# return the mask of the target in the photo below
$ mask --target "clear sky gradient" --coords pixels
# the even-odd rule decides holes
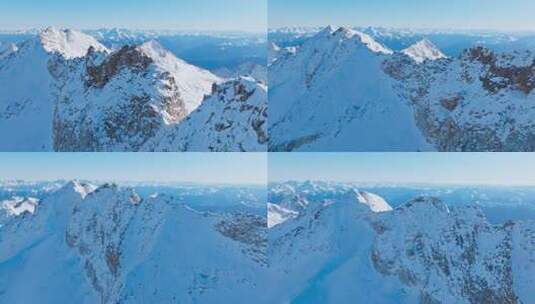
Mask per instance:
[[[267,157],[265,153],[0,153],[0,180],[15,180],[38,181],[64,179],[68,180],[75,179],[88,180],[111,181],[182,182],[238,184],[265,184],[267,177]]]
[[[353,182],[415,183],[450,184],[483,184],[506,185],[535,185],[535,153],[529,153],[278,153],[269,155],[269,181],[310,180]]]
[[[269,27],[274,28],[286,26],[324,26],[328,25],[339,26],[378,26],[404,28],[474,29],[484,29],[510,31],[525,30],[535,30],[535,1],[529,0],[390,0],[269,0]]]
[[[267,0],[93,0],[89,1],[69,0],[0,0],[0,29],[9,29],[43,28],[50,25],[63,28],[89,29],[102,28],[161,29],[181,30],[240,31],[256,32],[265,31],[267,26]]]

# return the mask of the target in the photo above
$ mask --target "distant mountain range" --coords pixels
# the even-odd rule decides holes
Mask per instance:
[[[278,280],[279,303],[309,303],[319,301],[323,303],[351,303],[355,298],[374,303],[510,303],[528,303],[534,296],[531,288],[533,284],[535,233],[533,221],[510,221],[502,225],[490,225],[477,205],[451,207],[434,197],[417,197],[393,209],[380,197],[345,184],[315,182],[279,182],[270,186],[269,195],[268,223],[271,227],[268,233],[271,268]]]

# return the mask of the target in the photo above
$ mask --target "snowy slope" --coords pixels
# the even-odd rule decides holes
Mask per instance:
[[[213,83],[221,80],[211,73],[188,64],[177,58],[154,41],[150,41],[138,46],[126,46],[109,55],[93,50],[85,58],[67,62],[66,66],[55,72],[58,76],[59,88],[58,106],[54,115],[54,149],[61,151],[137,151],[162,128],[178,123],[199,106],[205,95],[209,94]]]
[[[52,149],[52,121],[55,97],[54,80],[49,71],[65,58],[71,58],[85,55],[90,46],[100,50],[105,51],[104,47],[91,37],[75,31],[48,28],[35,37],[17,46],[17,50],[10,55],[0,58],[0,132],[2,136],[0,143],[0,151],[48,151]]]
[[[245,151],[254,152],[266,151],[268,138],[266,129],[267,111],[267,87],[263,84],[250,77],[241,77],[212,87],[212,95],[206,98],[198,108],[177,125],[164,129],[145,145],[141,150],[154,151],[234,151],[241,152]]]
[[[270,196],[280,202],[280,194],[291,195],[291,188],[295,196],[305,197],[310,202],[299,215],[269,229],[269,254],[272,267],[282,286],[277,303],[309,303],[317,301],[324,303],[353,303],[355,299],[372,303],[482,303],[489,301],[496,303],[529,303],[534,291],[527,288],[533,281],[535,235],[534,222],[512,222],[497,226],[490,225],[479,208],[474,205],[449,209],[441,200],[427,197],[417,198],[391,211],[377,213],[363,205],[346,199],[347,185],[310,182],[308,186],[298,183],[285,183],[271,186]],[[315,185],[318,191],[308,191],[311,185]]]
[[[374,41],[370,36],[345,28],[341,28],[335,31],[329,27],[307,40],[294,55],[280,58],[271,65],[269,73],[270,81],[270,105],[269,112],[270,150],[277,151],[359,151],[382,150],[386,147],[391,150],[412,151],[428,149],[428,145],[416,124],[410,104],[400,99],[392,89],[393,80],[382,71],[382,61],[393,52]]]
[[[178,300],[182,303],[219,303],[222,298],[235,303],[266,302],[260,289],[267,279],[266,236],[265,219],[244,213],[223,215],[196,211],[179,203],[176,199],[168,196],[152,196],[144,199],[130,189],[124,189],[108,183],[95,189],[88,185],[71,182],[42,201],[33,215],[0,217],[0,302],[19,303],[63,303],[72,301],[78,303],[172,303]]]

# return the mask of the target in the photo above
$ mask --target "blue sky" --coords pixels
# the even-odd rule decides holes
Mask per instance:
[[[535,185],[535,153],[281,153],[269,155],[269,181],[308,180],[319,180],[353,182],[385,182],[410,183],[463,184]]]
[[[267,25],[267,0],[93,0],[89,1],[69,0],[1,0],[0,5],[0,29],[42,28],[50,25],[69,28],[86,29],[109,27],[144,29],[176,29],[221,30],[264,31]]]
[[[14,179],[27,180],[40,180],[75,179],[109,181],[195,182],[202,183],[249,184],[265,184],[267,176],[266,154],[260,153],[0,153],[0,180],[10,180]]]
[[[379,26],[405,28],[439,28],[462,29],[493,29],[509,31],[522,30],[535,30],[535,19],[532,15],[535,11],[535,1],[529,0],[391,0],[269,0],[269,26],[273,28],[284,26],[323,26],[328,25],[339,26],[344,25],[367,26]]]

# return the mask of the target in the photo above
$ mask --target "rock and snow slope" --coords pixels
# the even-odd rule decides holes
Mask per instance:
[[[44,199],[32,214],[17,216],[0,213],[0,303],[147,303],[218,303],[223,299],[236,303],[265,302],[262,295],[267,264],[266,251],[266,220],[255,215],[243,214],[222,215],[195,211],[182,205],[174,198],[167,196],[153,196],[143,199],[133,191],[108,184],[95,188],[73,181]]]
[[[382,212],[376,212],[358,202],[353,195],[355,191],[351,186],[310,182],[306,184],[288,183],[271,185],[269,201],[278,206],[286,201],[304,200],[308,202],[298,215],[269,229],[269,245],[268,249],[272,270],[282,286],[289,286],[281,291],[276,302],[285,303],[351,303],[358,299],[362,302],[383,303],[513,303],[528,303],[534,296],[533,291],[526,287],[533,284],[535,237],[535,222],[510,222],[504,225],[496,226],[489,224],[478,207],[449,208],[438,199],[424,197],[415,199],[393,210]]]
[[[50,73],[51,69],[66,58],[84,56],[90,46],[96,49],[106,52],[106,48],[89,36],[73,31],[48,28],[35,37],[21,44],[10,51],[8,56],[3,55],[0,59],[0,133],[2,137],[0,141],[0,151],[48,151],[52,149],[53,143],[53,114],[56,97],[54,87],[54,80]]]
[[[535,55],[529,51],[514,51],[498,54],[482,47],[469,48],[458,57],[447,58],[428,41],[424,40],[400,52],[392,52],[362,33],[342,28],[336,31],[329,27],[306,40],[293,55],[280,57],[270,65],[269,77],[270,81],[270,151],[415,151],[428,150],[451,151],[534,151],[533,137],[535,133],[535,124],[533,119],[535,94]]]
[[[162,128],[178,123],[201,104],[203,97],[210,92],[213,83],[221,80],[207,71],[199,69],[180,60],[164,49],[156,41],[150,41],[139,46],[126,46],[107,56],[92,48],[86,57],[67,63],[54,72],[58,79],[60,95],[54,117],[54,149],[61,151],[137,151]]]
[[[215,84],[212,89],[212,94],[204,100],[200,106],[179,124],[174,127],[164,129],[145,145],[141,150],[154,151],[203,151],[220,152],[225,151],[248,152],[259,152],[266,151],[268,138],[267,131],[267,87],[253,78],[241,77],[221,84]]]

